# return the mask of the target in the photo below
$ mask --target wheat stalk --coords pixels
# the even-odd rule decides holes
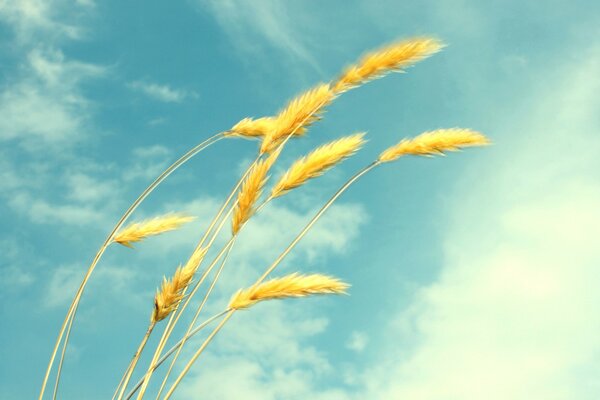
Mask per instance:
[[[427,156],[438,155],[442,154],[446,151],[456,151],[463,147],[487,145],[491,142],[482,134],[473,130],[457,128],[450,129],[442,129],[426,132],[410,139],[404,139],[397,144],[383,151],[378,158],[378,162],[388,162],[393,161],[402,156],[408,155]]]
[[[345,293],[349,285],[336,278],[320,274],[304,275],[293,273],[280,278],[276,278],[248,288],[240,290],[234,294],[229,304],[229,308],[237,310],[249,308],[260,301],[296,297],[304,297],[319,294],[340,294]]]
[[[332,86],[332,90],[337,93],[340,93],[374,79],[381,77],[388,72],[399,71],[439,51],[444,46],[439,40],[431,38],[414,38],[394,43],[376,51],[366,54],[358,63],[347,68]]]
[[[331,89],[329,84],[320,84],[297,97],[291,100],[285,108],[278,114],[274,118],[274,127],[264,137],[260,150],[261,154],[270,152],[288,135],[295,135],[300,136],[305,133],[306,127],[318,120],[323,108],[334,100],[335,94]]]
[[[365,133],[359,133],[336,140],[321,146],[295,162],[274,186],[271,192],[270,198],[275,198],[283,195],[288,191],[297,187],[303,184],[310,179],[320,176],[329,169],[353,154],[361,148],[365,142],[364,137]]]
[[[58,388],[61,375],[62,367],[69,341],[72,326],[76,316],[80,300],[92,274],[107,248],[112,242],[115,235],[133,213],[146,198],[151,193],[171,174],[188,161],[203,150],[223,138],[224,134],[220,132],[207,139],[195,146],[179,158],[159,175],[136,199],[129,207],[121,217],[98,250],[83,279],[71,303],[61,326],[49,360],[39,393],[38,400],[42,400],[49,378],[61,341],[63,345],[58,365],[53,398],[56,398]]]

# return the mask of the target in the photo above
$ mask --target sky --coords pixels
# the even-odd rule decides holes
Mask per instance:
[[[322,177],[264,208],[242,231],[205,316],[223,309],[233,291],[252,283],[338,187],[386,147],[427,130],[459,126],[485,132],[494,145],[433,158],[406,158],[374,170],[346,192],[276,271],[277,277],[292,272],[332,274],[352,284],[347,296],[269,302],[235,314],[187,376],[174,398],[271,400],[446,399],[598,399],[600,395],[600,249],[600,114],[600,4],[589,0],[513,1],[426,0],[421,2],[377,1],[189,0],[167,2],[68,0],[0,0],[0,322],[0,399],[22,399],[37,396],[57,333],[76,289],[96,251],[129,204],[163,169],[194,145],[244,118],[273,115],[291,98],[318,83],[330,81],[365,52],[394,41],[417,36],[435,36],[448,45],[443,51],[400,74],[393,74],[340,96],[306,137],[289,143],[272,175],[277,178],[293,161],[323,143],[356,132],[367,131],[368,144],[356,155]],[[59,399],[104,399],[111,395],[147,326],[156,286],[186,260],[209,221],[256,153],[256,142],[232,138],[218,142],[178,170],[145,201],[131,219],[138,220],[169,212],[184,212],[198,217],[186,227],[128,248],[111,245],[93,276],[81,302],[62,376]],[[201,343],[201,336],[184,353],[188,358]],[[229,237],[226,228],[217,245]]]

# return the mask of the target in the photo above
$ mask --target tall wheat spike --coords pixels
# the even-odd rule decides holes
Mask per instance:
[[[177,268],[171,279],[163,278],[163,282],[159,290],[157,290],[154,301],[154,308],[151,317],[151,322],[155,323],[160,321],[167,317],[170,313],[174,311],[179,303],[182,299],[184,290],[189,286],[197,269],[209,248],[200,248],[194,252],[186,264]]]
[[[358,133],[331,142],[321,146],[295,162],[282,177],[273,188],[271,192],[271,198],[281,196],[290,190],[303,184],[308,180],[319,176],[332,167],[346,158],[351,156],[363,146],[365,142],[364,137],[366,133]]]
[[[254,214],[256,204],[262,193],[265,184],[268,179],[267,174],[279,155],[280,151],[274,152],[265,159],[260,160],[255,164],[245,180],[238,194],[238,199],[233,211],[232,224],[232,234],[237,234],[246,221]]]
[[[376,51],[366,54],[358,63],[347,68],[345,71],[331,87],[334,92],[339,93],[362,84],[370,80],[378,78],[389,72],[398,71],[419,61],[437,52],[443,48],[443,44],[438,40],[433,38],[414,38],[391,44]]]
[[[177,229],[184,224],[192,221],[194,217],[176,214],[169,214],[130,224],[116,235],[113,240],[115,242],[128,247],[132,247],[132,243],[141,241],[148,237],[160,234],[169,231]]]
[[[229,308],[233,310],[245,309],[250,307],[261,301],[275,299],[279,299],[295,297],[303,297],[320,294],[345,294],[349,286],[348,284],[336,278],[320,274],[302,275],[297,273],[293,273],[283,277],[277,278],[240,290],[234,294],[229,304]]]
[[[318,120],[320,114],[326,106],[334,100],[335,94],[331,89],[329,84],[320,84],[290,101],[286,107],[278,114],[274,118],[274,127],[264,138],[260,150],[262,154],[270,152],[284,139],[291,134],[299,136],[303,135],[306,131],[306,127]]]
[[[425,132],[411,139],[404,139],[397,144],[383,151],[378,158],[378,162],[388,162],[393,161],[402,156],[408,155],[429,156],[442,154],[446,151],[456,151],[463,147],[474,146],[480,146],[490,144],[489,140],[482,134],[473,130],[458,128],[449,128]]]

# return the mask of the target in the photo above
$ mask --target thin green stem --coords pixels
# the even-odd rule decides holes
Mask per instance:
[[[157,177],[137,198],[126,211],[117,223],[100,248],[95,256],[84,277],[78,289],[62,324],[50,358],[43,381],[38,400],[42,400],[45,392],[51,370],[64,335],[64,342],[57,372],[57,376],[54,390],[55,394],[58,389],[64,358],[68,344],[72,326],[79,305],[80,299],[93,271],[107,248],[112,242],[115,235],[131,215],[150,193],[172,173],[182,165],[201,151],[224,137],[224,132],[220,132],[197,145],[182,156]]]

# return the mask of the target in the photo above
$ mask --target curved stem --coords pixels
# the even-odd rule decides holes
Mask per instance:
[[[136,365],[147,342],[156,324],[155,322],[151,322],[133,358],[130,364],[125,372],[122,380],[122,384],[119,392],[119,388],[118,386],[113,398],[119,393],[118,399],[122,399],[123,396],[132,374],[135,369]]]
[[[183,342],[194,336],[210,323],[219,318],[230,311],[227,309],[215,315],[214,315],[192,330],[188,335],[183,338],[167,351],[155,364],[151,365],[150,369],[152,372],[165,362],[169,356],[182,346]],[[133,388],[127,395],[124,400],[130,400],[138,389],[142,386],[145,376],[139,380]]]
[[[193,364],[196,360],[201,354],[214,337],[231,317],[236,310],[229,310],[225,317],[219,324],[211,333],[196,352],[192,358],[185,367],[167,393],[164,398],[164,400],[168,400],[172,395],[175,390],[183,378],[187,373]]]
[[[190,333],[213,290],[226,264],[235,241],[235,236],[233,236],[221,263],[202,301],[195,314],[193,319],[184,335],[184,339],[182,339],[181,345],[177,352],[173,358],[159,389],[156,398],[158,400],[164,388],[177,359],[186,342],[186,338]]]
[[[378,162],[373,162],[358,172],[352,177],[341,187],[338,190],[322,207],[313,217],[309,222],[290,244],[278,257],[256,282],[255,284],[260,284],[271,273],[312,227],[325,212],[337,199],[340,196],[358,179],[379,164]]]
[[[185,310],[191,299],[197,290],[214,266],[223,255],[231,242],[231,240],[221,251],[215,259],[203,274],[200,280],[195,285],[190,295],[186,297],[184,304],[176,315],[174,319],[170,319],[156,349],[150,365],[154,364],[159,357],[166,344],[168,339],[179,319]],[[144,395],[150,380],[152,373],[149,369],[138,395],[139,398]],[[227,219],[228,218],[224,218],[215,232],[208,245],[209,249],[213,243],[222,227]]]
[[[43,399],[44,394],[53,364],[64,335],[64,342],[58,369],[57,374],[55,393],[56,393],[58,386],[65,354],[69,339],[72,326],[77,310],[79,302],[85,287],[92,273],[100,259],[118,231],[135,210],[148,195],[173,172],[190,159],[201,151],[224,137],[224,132],[220,132],[197,145],[182,156],[170,166],[145,189],[126,211],[117,223],[100,248],[95,256],[78,289],[60,329],[59,334],[52,352],[43,381],[39,396],[39,400]]]

